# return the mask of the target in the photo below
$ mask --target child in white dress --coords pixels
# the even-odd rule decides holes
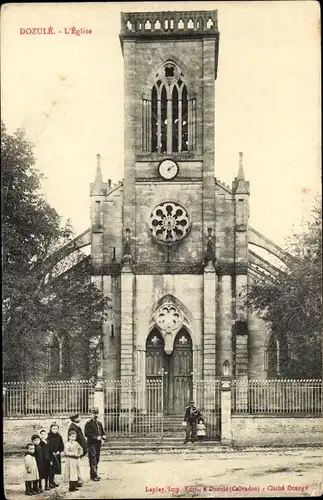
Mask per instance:
[[[65,479],[69,484],[69,491],[74,491],[78,490],[77,484],[81,476],[80,473],[80,458],[83,454],[83,450],[79,443],[75,440],[77,436],[75,431],[70,431],[68,437],[69,441],[65,444],[64,454],[66,458],[65,469]]]
[[[39,474],[37,465],[35,457],[35,446],[33,443],[29,443],[26,448],[26,452],[24,457],[25,469],[25,494],[29,496],[33,495],[39,492],[37,486],[38,486]]]
[[[203,419],[201,418],[199,418],[197,425],[197,436],[199,441],[203,440],[206,435],[206,427]]]

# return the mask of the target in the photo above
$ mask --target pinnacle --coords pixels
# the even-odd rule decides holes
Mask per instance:
[[[244,174],[243,163],[243,154],[241,151],[239,154],[239,166],[237,180],[245,180]]]
[[[103,183],[101,167],[101,155],[99,154],[97,154],[97,165],[95,179],[95,183]]]

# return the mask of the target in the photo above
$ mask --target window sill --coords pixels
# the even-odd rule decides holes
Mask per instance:
[[[196,161],[200,161],[203,159],[203,155],[194,151],[187,151],[189,152],[173,153],[161,153],[141,152],[136,154],[136,161],[161,161],[169,158],[175,161],[184,161],[189,160]]]

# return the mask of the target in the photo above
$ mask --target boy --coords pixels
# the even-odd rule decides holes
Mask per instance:
[[[28,443],[26,447],[26,452],[24,457],[25,467],[25,494],[29,496],[33,495],[38,493],[38,487],[39,475],[36,461],[34,453],[35,453],[35,447],[33,443]]]
[[[42,479],[45,479],[44,468],[43,451],[41,446],[40,445],[41,440],[39,436],[40,435],[35,434],[31,436],[31,440],[35,447],[35,458],[39,474],[38,487],[37,489],[39,494],[43,492],[42,485]]]
[[[51,468],[53,464],[51,460],[50,459],[50,453],[49,444],[47,440],[47,431],[43,428],[39,433],[39,435],[41,439],[40,446],[42,447],[43,457],[44,474],[45,484],[45,489],[46,491],[54,487],[53,485],[49,485],[49,479],[51,471]]]

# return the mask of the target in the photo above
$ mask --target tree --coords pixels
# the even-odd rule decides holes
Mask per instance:
[[[62,339],[71,339],[73,348],[76,344],[75,337],[80,342],[97,345],[101,332],[102,322],[107,311],[108,302],[90,280],[90,263],[80,251],[51,264],[51,256],[74,238],[70,222],[64,223],[55,210],[49,205],[40,191],[42,177],[37,168],[32,146],[25,138],[23,130],[18,130],[12,136],[7,133],[5,125],[1,123],[2,207],[2,225],[3,243],[2,248],[3,270],[3,348],[4,374],[5,378],[25,378],[31,365],[39,365],[44,359],[44,353],[49,333],[55,333]],[[97,360],[97,349],[87,351],[93,362],[93,374]]]
[[[320,202],[316,200],[309,220],[305,225],[303,232],[294,234],[288,245],[288,251],[291,256],[288,263],[288,269],[283,270],[269,280],[257,279],[251,283],[248,293],[248,302],[251,309],[257,312],[263,319],[271,324],[272,330],[282,347],[285,359],[282,368],[282,375],[294,378],[322,378],[322,336],[322,242],[321,209]]]

